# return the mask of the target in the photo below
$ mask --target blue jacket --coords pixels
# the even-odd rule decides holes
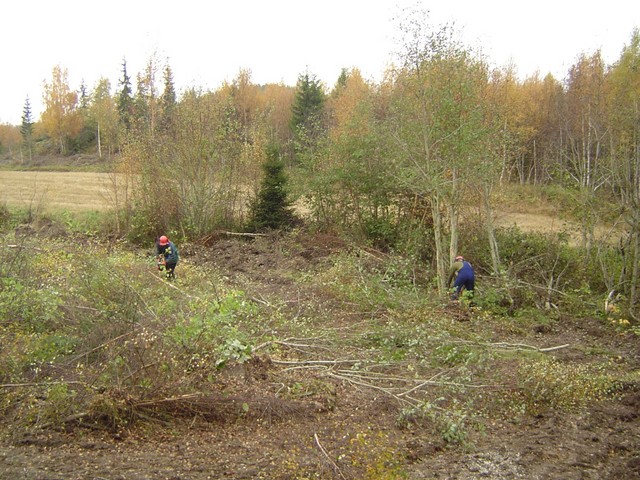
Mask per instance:
[[[470,279],[475,279],[475,274],[470,262],[460,260],[453,263],[447,282],[447,286],[451,286],[451,282],[455,279],[465,280]]]
[[[163,255],[166,263],[173,264],[177,264],[179,259],[179,253],[177,247],[170,240],[167,245],[163,245],[157,244],[157,251],[158,255]]]

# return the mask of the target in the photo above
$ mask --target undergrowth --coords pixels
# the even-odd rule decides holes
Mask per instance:
[[[482,296],[455,304],[427,289],[429,282],[415,278],[415,265],[398,255],[373,256],[354,249],[337,253],[305,270],[285,275],[299,293],[296,302],[254,296],[240,275],[233,280],[211,265],[192,263],[186,255],[179,265],[177,281],[169,283],[156,272],[152,249],[142,250],[122,241],[100,242],[90,235],[39,240],[10,233],[2,237],[3,244],[12,245],[0,267],[0,418],[12,435],[36,429],[93,427],[116,431],[142,423],[170,424],[181,419],[216,420],[226,397],[236,392],[230,378],[238,367],[264,368],[267,372],[257,374],[269,379],[271,401],[313,401],[319,411],[331,411],[338,402],[339,388],[374,392],[395,406],[396,428],[438,437],[447,448],[471,448],[477,435],[482,435],[486,417],[531,416],[547,409],[573,411],[612,397],[624,381],[638,381],[625,372],[623,364],[612,365],[608,357],[593,355],[588,364],[556,359],[532,345],[500,341],[500,335],[525,335],[533,329],[563,328],[557,309],[535,309],[536,289],[515,294],[524,284],[503,282],[493,286],[484,282]],[[376,429],[354,434],[341,452],[336,466],[365,478],[399,478],[398,453]],[[257,408],[247,399],[229,413],[245,420],[275,408]],[[567,291],[561,305],[574,305],[588,293]],[[503,300],[507,297],[526,306],[513,312]],[[574,256],[557,251],[556,257],[572,265]],[[512,267],[538,272],[541,265]],[[291,469],[301,466],[292,457]]]

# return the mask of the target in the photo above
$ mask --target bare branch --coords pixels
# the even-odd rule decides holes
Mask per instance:
[[[316,443],[321,451],[329,461],[337,474],[343,479],[346,480],[346,478],[338,466],[330,457],[327,452],[321,444],[318,437],[317,433],[314,433],[314,438],[316,442]]]

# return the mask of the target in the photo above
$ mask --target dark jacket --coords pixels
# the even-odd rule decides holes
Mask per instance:
[[[174,265],[178,263],[179,257],[179,253],[177,247],[170,241],[165,245],[160,245],[160,243],[156,243],[157,254],[163,256],[166,263]]]
[[[447,286],[451,286],[451,284],[454,279],[467,280],[474,280],[475,276],[474,270],[469,262],[462,260],[458,260],[452,265],[447,283]]]

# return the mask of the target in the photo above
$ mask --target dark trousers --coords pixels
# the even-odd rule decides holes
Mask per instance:
[[[452,296],[452,298],[457,299],[463,289],[468,291],[473,294],[475,282],[475,279],[473,275],[466,275],[458,275],[455,280],[454,285],[455,291]]]
[[[174,278],[175,276],[174,271],[176,266],[176,262],[167,262],[165,265],[165,269],[167,278]]]

